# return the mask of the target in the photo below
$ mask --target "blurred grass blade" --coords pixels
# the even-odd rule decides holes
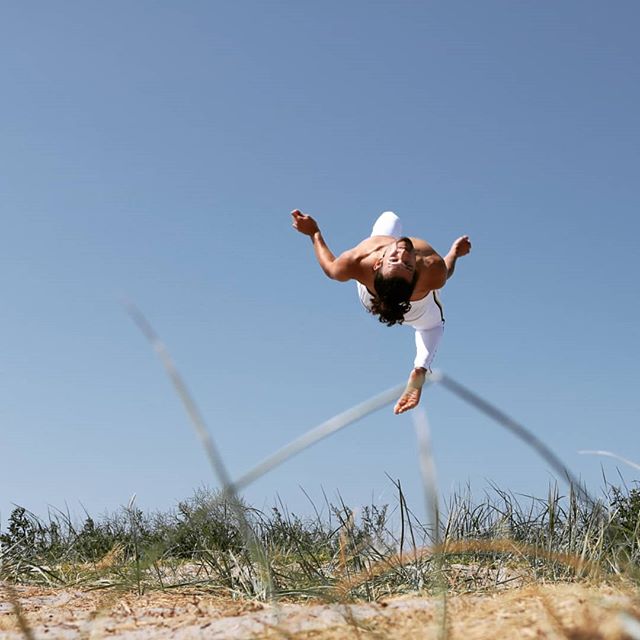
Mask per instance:
[[[165,346],[161,341],[141,311],[132,302],[126,301],[125,306],[131,318],[152,345],[159,357],[178,395],[182,401],[214,471],[223,489],[223,496],[227,496],[230,500],[230,505],[240,524],[240,533],[253,560],[262,568],[264,586],[269,597],[273,596],[273,586],[269,564],[265,552],[250,525],[229,474],[217,449],[207,429],[203,418],[187,387],[174,364]]]
[[[19,597],[14,587],[7,583],[4,583],[3,586],[7,591],[9,599],[13,609],[14,615],[16,616],[20,630],[27,640],[36,640],[35,636],[22,610],[20,603]]]
[[[434,528],[434,544],[436,547],[440,545],[440,520],[438,494],[435,463],[432,452],[430,437],[430,429],[426,411],[421,408],[417,408],[413,414],[413,419],[417,437],[419,458],[419,465],[422,479],[427,512],[430,516],[431,521]]]
[[[264,460],[242,476],[234,484],[234,488],[239,491],[284,462],[299,453],[356,421],[396,400],[405,388],[403,384],[387,390],[333,417],[307,432]]]
[[[417,437],[419,456],[419,463],[423,484],[427,510],[430,515],[433,528],[433,537],[435,580],[437,587],[437,591],[441,598],[440,621],[438,632],[439,640],[445,640],[449,637],[448,628],[447,595],[447,583],[444,574],[444,557],[441,543],[440,526],[440,515],[435,463],[431,443],[429,424],[425,408],[419,407],[414,412],[413,419]]]
[[[192,422],[200,441],[221,485],[227,490],[231,485],[230,476],[216,447],[207,429],[203,418],[187,387],[172,360],[165,346],[157,335],[152,327],[140,310],[131,301],[125,301],[125,307],[131,318],[148,340],[160,358],[165,369]]]
[[[466,402],[490,417],[516,436],[537,452],[558,474],[562,476],[572,485],[583,500],[590,504],[596,503],[579,481],[560,459],[549,447],[530,431],[507,415],[499,409],[448,376],[438,372],[433,378],[433,382],[437,382]]]
[[[581,450],[577,453],[584,455],[595,455],[609,457],[613,458],[622,462],[635,469],[640,470],[640,465],[612,452],[600,450]]]

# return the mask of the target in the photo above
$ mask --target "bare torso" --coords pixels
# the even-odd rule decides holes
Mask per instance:
[[[374,266],[378,260],[382,258],[385,248],[396,241],[396,238],[389,236],[371,236],[349,251],[349,262],[353,265],[352,277],[365,286],[372,292],[374,291]],[[416,255],[416,270],[418,278],[411,300],[415,301],[424,298],[434,287],[432,283],[439,280],[442,270],[446,268],[443,258],[425,241],[419,238],[411,237]]]

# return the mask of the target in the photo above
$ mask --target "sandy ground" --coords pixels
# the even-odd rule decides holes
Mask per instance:
[[[442,637],[443,605],[440,599],[413,595],[371,604],[264,604],[255,602],[226,600],[196,593],[156,592],[142,596],[102,591],[89,592],[22,587],[10,591],[0,584],[0,639],[11,640],[25,637],[15,612],[15,596],[34,638],[91,639],[118,637],[128,640],[147,640],[163,638],[227,640],[266,638],[341,640],[351,638],[413,639]],[[483,595],[462,595],[450,597],[447,602],[447,637],[454,640],[541,638],[580,640],[640,640],[640,602],[630,590],[607,586],[565,585],[530,586]]]

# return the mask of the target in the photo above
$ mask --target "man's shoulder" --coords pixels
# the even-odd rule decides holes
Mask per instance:
[[[411,237],[412,242],[415,250],[418,254],[426,257],[433,254],[438,255],[434,248],[425,240],[421,238]]]
[[[366,265],[370,260],[371,250],[361,244],[340,254],[332,263],[332,278],[343,281],[354,279],[361,280],[363,274],[366,270]]]
[[[395,240],[389,236],[372,236],[365,239],[347,252],[354,261],[360,262],[382,250],[383,249]]]

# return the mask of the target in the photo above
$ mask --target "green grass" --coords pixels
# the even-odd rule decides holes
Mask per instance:
[[[407,504],[398,482],[395,505],[365,505],[356,513],[342,501],[324,504],[314,517],[300,517],[279,504],[266,513],[217,492],[201,489],[168,512],[146,514],[132,505],[98,519],[87,515],[77,524],[66,513],[53,510],[42,520],[22,507],[15,507],[0,536],[2,543],[0,578],[14,584],[38,584],[138,591],[191,587],[238,597],[265,598],[266,571],[275,598],[376,600],[383,596],[418,591],[434,593],[444,584],[449,591],[468,592],[533,581],[565,581],[591,576],[606,577],[625,576],[637,583],[640,554],[640,489],[608,486],[600,501],[583,501],[578,490],[562,495],[554,485],[543,498],[513,495],[494,486],[478,502],[468,490],[455,494],[443,510],[439,532],[419,520]],[[260,563],[247,548],[245,526],[262,553]]]

